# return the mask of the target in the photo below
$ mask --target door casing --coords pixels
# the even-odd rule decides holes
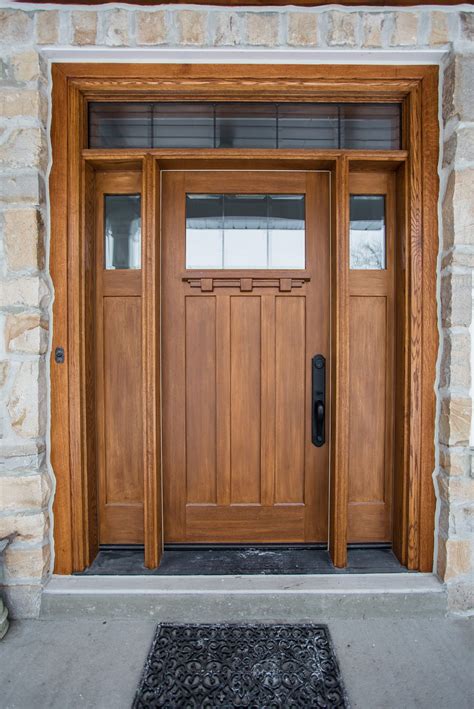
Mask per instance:
[[[438,162],[438,68],[433,66],[351,66],[127,65],[53,64],[52,169],[50,178],[51,238],[50,268],[55,290],[52,355],[56,347],[65,347],[66,361],[58,366],[51,358],[51,460],[57,483],[54,505],[55,572],[66,574],[84,569],[97,552],[97,522],[95,492],[96,445],[92,409],[93,326],[91,285],[93,277],[94,170],[99,169],[138,169],[142,172],[144,203],[142,270],[143,306],[142,310],[144,461],[145,504],[144,515],[146,565],[156,567],[162,553],[160,443],[159,173],[161,169],[209,168],[243,169],[250,164],[265,169],[323,169],[331,171],[332,193],[332,308],[332,381],[329,548],[335,566],[345,567],[347,556],[348,418],[349,353],[348,280],[348,188],[350,171],[395,171],[397,190],[397,216],[399,240],[397,257],[403,268],[397,288],[397,363],[400,374],[395,392],[395,424],[394,549],[400,561],[412,569],[431,571],[433,563],[435,498],[432,477],[434,467],[435,377],[438,342],[436,292]],[[153,150],[90,150],[85,147],[87,101],[97,99],[191,100],[199,96],[200,100],[398,101],[403,107],[404,143],[400,151],[309,151],[222,150],[205,151]]]

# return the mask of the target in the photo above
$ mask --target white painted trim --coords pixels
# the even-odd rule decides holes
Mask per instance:
[[[44,594],[51,595],[152,595],[216,595],[220,594],[241,595],[302,595],[325,596],[329,594],[343,595],[396,594],[445,593],[445,587],[434,574],[414,573],[387,573],[381,574],[271,575],[221,576],[54,576],[44,589]]]
[[[380,49],[375,50],[317,49],[295,49],[284,47],[276,49],[208,48],[130,47],[116,48],[88,47],[76,47],[52,45],[41,47],[41,54],[51,62],[61,62],[98,63],[102,62],[117,63],[153,63],[218,64],[225,63],[236,64],[334,64],[401,65],[439,65],[447,53],[448,49],[416,49],[412,50]]]

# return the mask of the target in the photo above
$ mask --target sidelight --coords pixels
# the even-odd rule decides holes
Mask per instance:
[[[386,245],[385,222],[385,197],[381,195],[350,195],[350,268],[360,270],[374,270],[386,268]]]
[[[305,267],[305,195],[230,194],[226,195],[187,194],[186,199],[186,269],[301,269]]]
[[[105,241],[104,248],[106,270],[121,269],[139,269],[141,265],[141,198],[139,194],[117,194],[115,195],[105,195],[104,213],[105,217]]]

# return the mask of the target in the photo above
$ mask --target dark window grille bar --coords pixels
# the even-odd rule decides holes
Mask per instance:
[[[118,102],[90,102],[88,116],[89,148],[217,148],[336,149],[395,150],[401,148],[401,104],[259,103],[228,103]]]

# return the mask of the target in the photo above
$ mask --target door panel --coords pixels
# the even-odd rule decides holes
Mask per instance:
[[[348,542],[390,542],[392,538],[393,427],[394,423],[393,400],[394,376],[394,224],[393,177],[389,174],[355,174],[350,177],[351,207],[350,302],[349,306],[350,324],[349,350],[350,358]]]
[[[329,360],[329,221],[329,182],[327,173],[291,172],[264,172],[172,171],[162,173],[162,239],[163,457],[165,542],[294,542],[327,541],[328,444],[318,449],[311,444],[311,358],[319,351]],[[286,249],[294,255],[294,243],[301,250],[301,204],[287,196],[305,196],[305,268],[272,269],[272,262],[284,263]],[[244,242],[251,250],[256,243],[258,269],[232,269],[225,266],[239,261]],[[186,269],[186,228],[191,229],[192,263],[222,263],[223,269]],[[193,216],[186,221],[186,202]],[[233,195],[233,199],[218,199],[218,195]],[[209,250],[209,256],[199,251],[200,245]],[[266,223],[267,233],[256,232]],[[199,231],[205,223],[206,234]]]
[[[96,283],[96,363],[97,397],[99,540],[99,544],[143,544],[144,533],[143,510],[144,491],[143,470],[142,381],[142,313],[140,255],[140,211],[141,176],[137,172],[97,174]]]

